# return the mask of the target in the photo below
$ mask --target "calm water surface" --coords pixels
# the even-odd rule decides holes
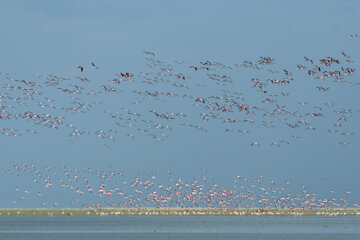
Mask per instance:
[[[304,239],[309,240],[339,240],[343,239],[360,240],[360,217],[285,217],[259,217],[243,216],[239,217],[221,216],[206,216],[202,217],[174,216],[71,216],[0,216],[0,240],[16,239],[23,240],[38,240],[49,239],[60,240],[79,239],[90,240],[95,239],[99,240],[110,239],[200,239],[206,239],[279,240],[277,239],[296,240]]]

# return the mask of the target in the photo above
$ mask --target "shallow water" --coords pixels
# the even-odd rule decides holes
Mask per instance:
[[[221,216],[198,216],[194,217],[186,216],[0,216],[0,240],[20,239],[52,239],[56,240],[65,239],[95,239],[99,240],[106,239],[200,239],[256,239],[273,240],[278,239],[297,240],[301,239],[314,240],[325,239],[323,240],[360,239],[360,217],[317,217],[313,216],[299,217],[290,217],[284,216],[272,217],[268,216],[264,217],[243,216],[239,217]]]

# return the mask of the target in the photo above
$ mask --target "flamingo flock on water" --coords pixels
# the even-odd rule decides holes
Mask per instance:
[[[218,208],[241,208],[250,209],[257,208],[296,209],[325,209],[349,207],[354,208],[360,207],[360,202],[349,202],[348,198],[351,193],[350,189],[338,191],[329,187],[328,192],[319,194],[310,190],[304,185],[299,186],[296,190],[289,190],[291,183],[287,181],[280,183],[266,177],[260,172],[257,176],[247,177],[240,175],[235,176],[228,182],[214,178],[209,170],[203,170],[200,176],[190,178],[181,176],[173,172],[158,172],[148,173],[144,172],[129,177],[117,170],[100,171],[89,168],[72,168],[63,165],[58,167],[39,167],[36,162],[12,162],[8,169],[2,169],[2,173],[14,178],[28,179],[25,183],[14,187],[13,199],[11,205],[18,208],[24,206],[29,200],[32,204],[37,203],[39,207],[50,208],[76,207],[91,208],[117,207],[128,208],[151,207],[195,207]],[[61,201],[54,200],[54,196],[61,196]]]

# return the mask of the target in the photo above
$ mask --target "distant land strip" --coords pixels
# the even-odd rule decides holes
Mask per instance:
[[[113,208],[91,209],[77,209],[73,208],[63,209],[28,209],[11,208],[7,209],[0,209],[0,216],[22,216],[29,215],[38,216],[43,215],[53,216],[57,215],[58,216],[62,215],[67,216],[84,216],[88,215],[109,216],[128,216],[132,215],[149,216],[360,216],[360,208],[342,208],[302,209],[298,208],[294,209],[280,209],[268,208],[246,209],[229,209],[225,208],[223,209],[215,208],[217,209],[203,208]]]

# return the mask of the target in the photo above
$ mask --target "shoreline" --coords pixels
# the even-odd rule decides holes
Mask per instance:
[[[277,209],[269,208],[247,209],[221,209],[199,208],[113,208],[91,209],[68,208],[62,209],[48,209],[44,208],[34,209],[9,208],[7,209],[0,209],[0,216],[62,216],[110,216],[360,216],[360,208],[348,208],[316,209]]]

